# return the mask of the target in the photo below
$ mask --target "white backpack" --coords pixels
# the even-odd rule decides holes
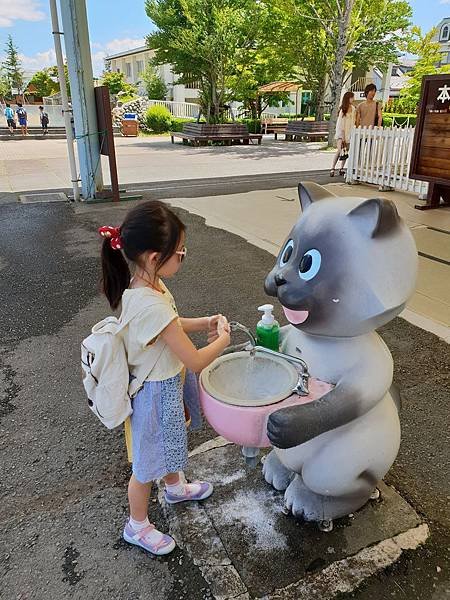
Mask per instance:
[[[89,407],[105,426],[111,429],[121,424],[132,413],[131,400],[129,393],[130,376],[125,347],[121,333],[127,324],[122,324],[116,317],[110,316],[93,326],[91,335],[84,339],[81,345],[81,359],[83,384],[87,394]]]

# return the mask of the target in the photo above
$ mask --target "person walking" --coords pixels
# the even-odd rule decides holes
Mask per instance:
[[[44,111],[44,107],[43,106],[39,106],[40,116],[40,120],[43,133],[44,137],[48,132],[48,130],[49,118],[48,113]]]
[[[334,178],[336,165],[339,159],[341,164],[339,175],[344,175],[344,166],[348,156],[348,152],[350,141],[351,132],[355,125],[356,114],[356,110],[353,105],[354,97],[354,93],[349,91],[344,94],[339,111],[336,127],[336,133],[335,135],[337,150],[333,159],[332,167],[329,175]]]
[[[27,129],[27,113],[25,109],[22,104],[23,103],[17,103],[17,107],[16,111],[21,129],[22,135],[24,136],[28,134]]]
[[[382,126],[382,112],[380,103],[375,101],[375,97],[377,89],[375,84],[371,83],[366,86],[364,92],[366,99],[356,108],[356,127],[367,127]]]
[[[16,127],[16,124],[14,116],[14,112],[9,103],[6,103],[6,106],[4,110],[4,114],[6,119],[7,125],[9,129],[11,135],[14,135],[14,131]]]

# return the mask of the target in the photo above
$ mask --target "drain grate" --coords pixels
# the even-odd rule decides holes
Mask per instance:
[[[43,193],[27,194],[19,195],[19,202],[26,204],[39,203],[62,202],[67,202],[68,200],[67,195],[62,192],[53,192],[48,193]]]

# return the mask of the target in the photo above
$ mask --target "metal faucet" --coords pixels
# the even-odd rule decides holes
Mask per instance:
[[[231,332],[241,331],[248,336],[250,343],[246,342],[237,346],[233,346],[228,349],[228,353],[240,350],[248,350],[251,356],[255,356],[257,352],[279,357],[284,359],[289,362],[297,364],[302,367],[302,371],[299,375],[299,379],[293,391],[300,396],[307,396],[309,393],[309,373],[307,363],[301,358],[279,352],[257,345],[257,341],[250,329],[238,322],[233,321],[229,323]]]
[[[257,341],[250,329],[240,323],[235,321],[231,321],[229,324],[231,332],[240,331],[244,333],[248,336],[251,345],[253,349],[257,346]],[[248,346],[248,343],[245,343],[245,346]],[[241,345],[238,346],[242,346],[242,343]]]

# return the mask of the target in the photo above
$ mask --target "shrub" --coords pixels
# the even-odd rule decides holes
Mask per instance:
[[[254,133],[258,134],[261,133],[261,119],[244,118],[239,120],[243,124],[247,125],[249,133]]]
[[[405,127],[409,126],[414,127],[416,124],[417,119],[417,115],[413,114],[389,114],[383,113],[383,127],[392,127],[395,119],[395,127]]]
[[[166,132],[170,130],[172,126],[173,117],[169,110],[163,106],[155,105],[148,108],[145,114],[144,120],[147,127],[156,133],[161,133]]]
[[[175,132],[181,132],[183,129],[183,125],[187,123],[195,123],[197,119],[179,118],[173,118],[172,121],[171,130]]]

